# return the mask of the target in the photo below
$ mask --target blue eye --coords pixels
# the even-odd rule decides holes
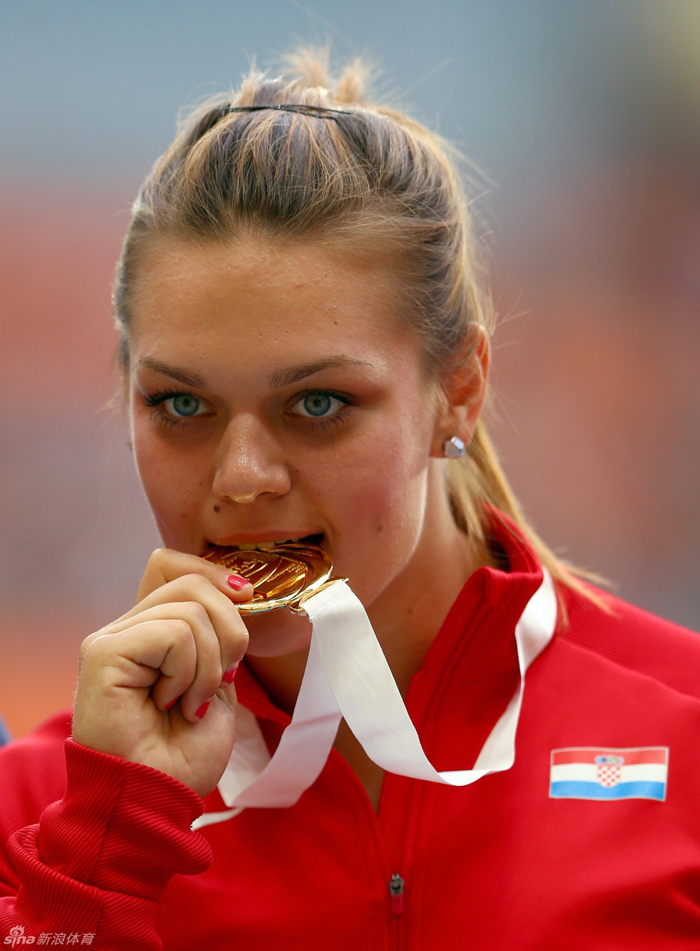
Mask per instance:
[[[294,408],[300,415],[309,418],[327,418],[335,414],[346,404],[341,400],[325,392],[312,392],[299,399]]]
[[[200,400],[189,394],[178,394],[164,401],[164,406],[173,416],[186,417],[191,417],[199,414],[206,410]]]

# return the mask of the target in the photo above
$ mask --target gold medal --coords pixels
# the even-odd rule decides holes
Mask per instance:
[[[271,550],[241,550],[229,547],[218,547],[206,553],[203,557],[248,580],[255,589],[253,597],[250,601],[236,604],[241,614],[251,614],[271,611],[286,607],[297,610],[302,602],[331,581],[332,564],[327,554],[319,546],[301,543],[276,544]]]

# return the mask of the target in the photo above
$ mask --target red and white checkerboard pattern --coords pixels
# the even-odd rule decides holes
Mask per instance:
[[[597,765],[597,780],[599,784],[605,787],[612,787],[618,784],[621,778],[621,765],[608,763]]]

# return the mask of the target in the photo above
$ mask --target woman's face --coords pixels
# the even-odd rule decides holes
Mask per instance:
[[[257,544],[316,536],[333,561],[336,575],[349,577],[351,586],[367,608],[379,599],[408,598],[431,548],[431,533],[444,533],[447,505],[439,458],[447,432],[442,403],[425,378],[417,335],[399,319],[398,274],[383,260],[333,255],[319,241],[278,244],[248,236],[229,243],[159,242],[150,246],[140,264],[132,307],[130,393],[132,436],[138,470],[165,546],[201,556],[212,545]],[[251,628],[251,653],[270,651]],[[279,643],[272,652],[284,652],[300,645]]]

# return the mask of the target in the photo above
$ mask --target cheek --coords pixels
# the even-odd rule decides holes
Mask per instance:
[[[134,435],[134,458],[142,486],[165,543],[172,547],[183,547],[182,532],[186,530],[197,515],[203,482],[192,468],[191,461],[179,453],[172,453],[153,435],[140,438],[137,430]]]
[[[374,431],[353,445],[328,474],[334,508],[341,521],[335,526],[339,535],[351,536],[368,544],[378,542],[389,551],[398,550],[411,552],[422,523],[426,496],[427,453],[422,435],[410,430],[410,424],[402,425],[402,419],[396,419],[393,425]]]

